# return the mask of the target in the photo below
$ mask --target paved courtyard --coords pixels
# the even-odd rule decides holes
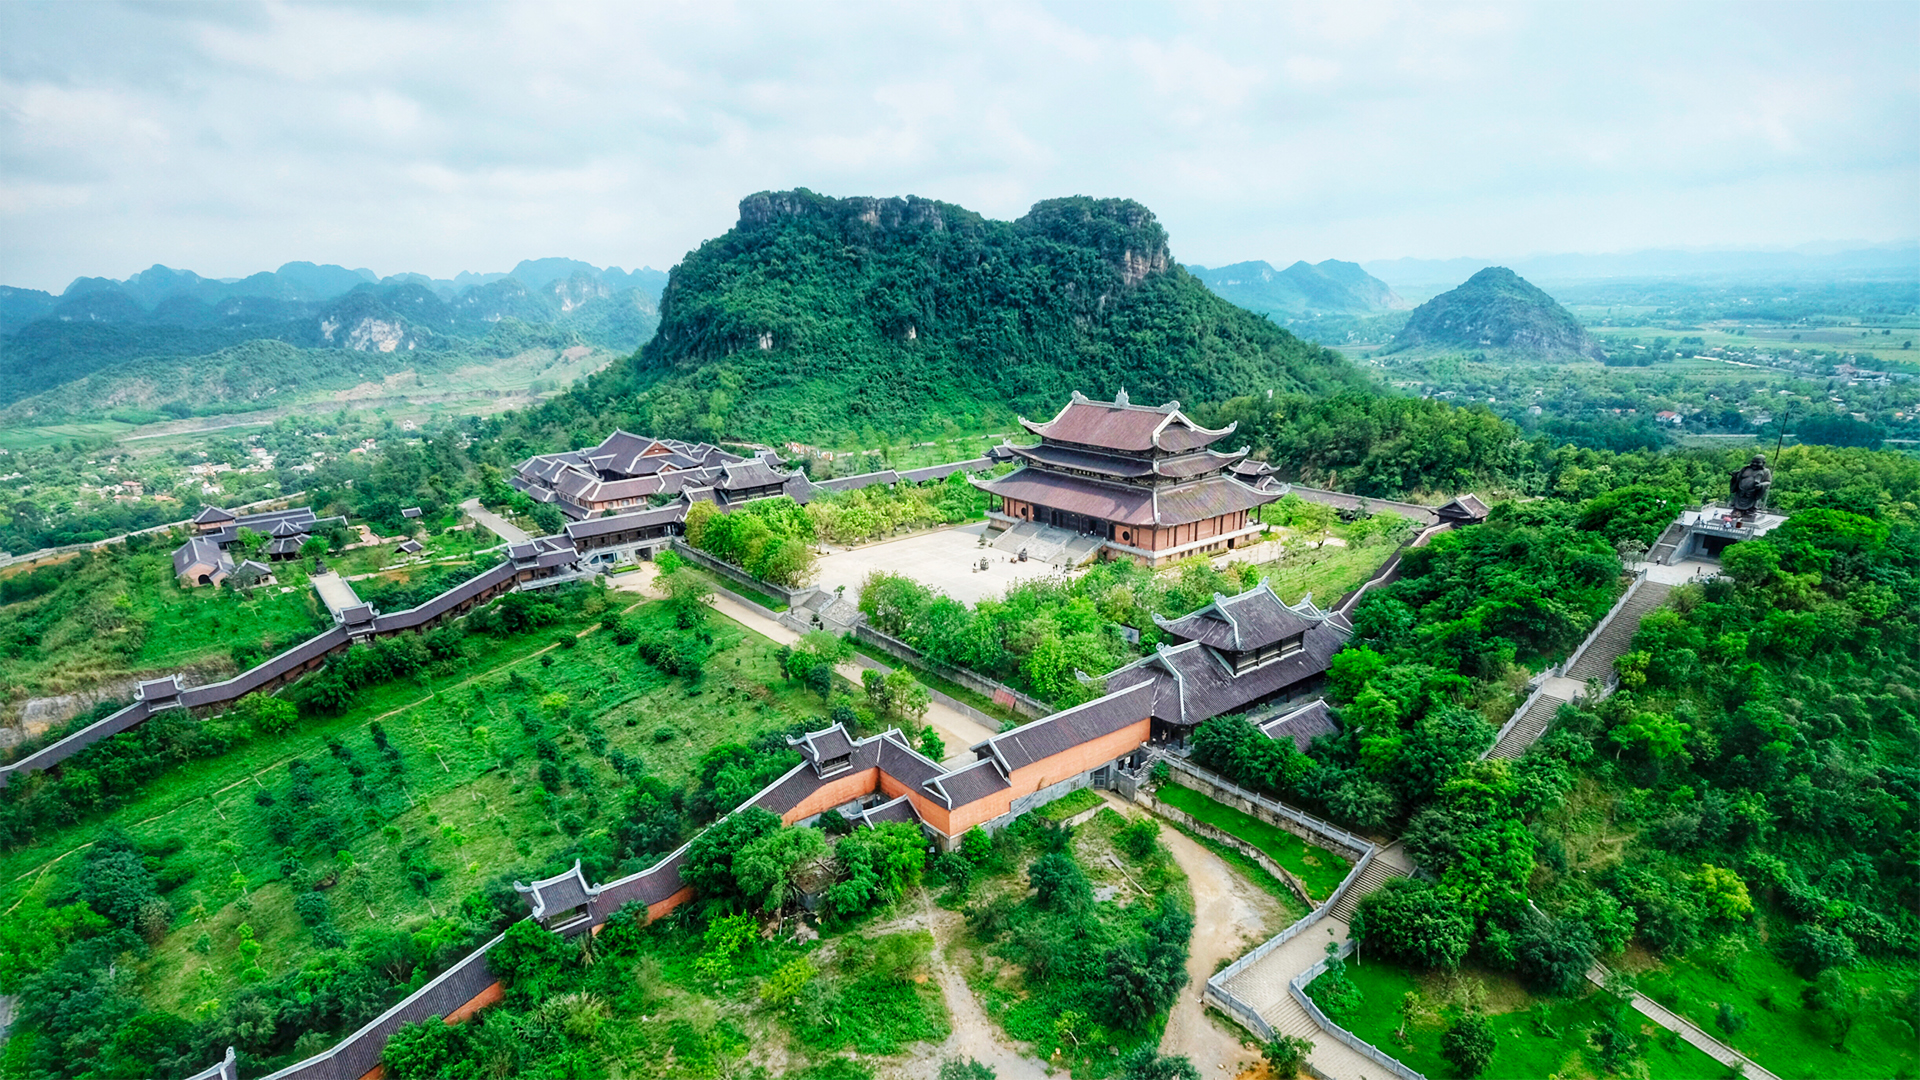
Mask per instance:
[[[986,523],[979,522],[852,549],[831,548],[819,559],[813,584],[830,591],[842,585],[854,597],[870,572],[877,570],[905,575],[967,604],[1002,596],[1009,586],[1018,582],[1060,573],[1057,569],[1039,562],[1009,562],[1010,554],[977,543]],[[990,559],[988,571],[975,570],[982,556]]]

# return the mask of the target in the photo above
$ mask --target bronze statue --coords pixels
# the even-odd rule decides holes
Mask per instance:
[[[1764,455],[1755,454],[1746,466],[1730,475],[1730,503],[1734,510],[1749,513],[1764,508],[1766,497],[1772,481],[1772,474],[1766,463]]]

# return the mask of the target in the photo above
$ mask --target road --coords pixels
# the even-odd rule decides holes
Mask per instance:
[[[531,535],[500,516],[484,508],[476,497],[460,504],[462,511],[482,526],[488,529],[505,542],[509,544],[525,543],[532,539]]]

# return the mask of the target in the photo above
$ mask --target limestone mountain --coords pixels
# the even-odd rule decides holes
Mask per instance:
[[[625,353],[648,339],[657,321],[656,297],[665,275],[649,269],[629,272],[562,258],[519,263],[517,275],[463,274],[451,282],[410,273],[379,278],[371,271],[297,262],[239,279],[221,280],[157,265],[121,281],[97,276],[76,279],[60,297],[36,290],[0,288],[0,407],[48,395],[6,415],[48,418],[85,412],[87,403],[257,400],[318,378],[355,381],[369,374],[366,363],[329,361],[332,352],[367,352],[419,356],[434,352],[447,368],[469,360],[484,364],[536,345],[564,349],[580,344]],[[257,342],[277,342],[307,350],[303,363],[321,370],[255,384],[259,363],[212,371],[236,357],[275,359],[276,350],[240,348]],[[202,400],[156,395],[155,372],[189,372],[193,383],[234,391]],[[113,384],[124,366],[131,381],[125,388]],[[50,393],[58,388],[85,386],[85,393]]]
[[[1458,287],[1415,308],[1387,353],[1412,351],[1495,350],[1523,354],[1536,359],[1606,359],[1601,346],[1564,307],[1543,291],[1505,267],[1487,267]]]
[[[1362,377],[1340,357],[1216,296],[1171,257],[1166,232],[1146,207],[1130,200],[1077,197],[1042,201],[1016,221],[995,221],[955,205],[921,198],[833,198],[802,190],[757,193],[742,200],[737,226],[688,255],[672,273],[661,300],[659,333],[637,355],[631,377],[654,429],[702,437],[825,438],[938,431],[1011,421],[1013,411],[1048,415],[1070,389],[1106,397],[1123,388],[1137,401],[1211,401],[1264,391],[1327,392],[1365,385]]]
[[[1300,260],[1280,271],[1263,261],[1249,261],[1216,268],[1190,265],[1189,270],[1217,294],[1246,309],[1285,318],[1312,318],[1329,315],[1362,315],[1401,310],[1411,307],[1384,282],[1367,273],[1359,264],[1329,259],[1315,265]]]

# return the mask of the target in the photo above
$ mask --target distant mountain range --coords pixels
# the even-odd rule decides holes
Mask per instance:
[[[1813,276],[1875,279],[1889,277],[1920,281],[1920,246],[1910,243],[1831,250],[1755,251],[1700,251],[1654,250],[1600,254],[1547,254],[1502,260],[1479,258],[1373,260],[1361,264],[1366,272],[1393,285],[1400,294],[1422,299],[1440,293],[1482,268],[1498,261],[1531,281],[1559,284],[1614,279],[1700,278],[1736,278],[1750,282]]]
[[[298,262],[236,280],[221,280],[156,265],[125,280],[80,277],[61,294],[0,286],[0,407],[138,360],[213,356],[248,342],[273,341],[305,349],[385,353],[502,356],[531,347],[585,344],[627,353],[649,338],[658,324],[658,299],[668,275],[648,268],[628,272],[558,257],[523,261],[509,273],[461,274],[449,281],[410,273],[378,278],[369,270]],[[355,363],[353,373],[364,376],[366,365]]]
[[[1386,353],[1468,350],[1521,353],[1536,360],[1582,359],[1605,361],[1605,352],[1573,315],[1547,294],[1506,267],[1486,267],[1454,289],[1432,299],[1413,310]]]
[[[1329,315],[1363,315],[1405,309],[1411,306],[1380,279],[1371,275],[1358,264],[1330,259],[1314,265],[1300,260],[1280,271],[1263,261],[1250,261],[1217,268],[1190,265],[1186,268],[1218,295],[1247,310],[1289,318],[1316,318]]]

